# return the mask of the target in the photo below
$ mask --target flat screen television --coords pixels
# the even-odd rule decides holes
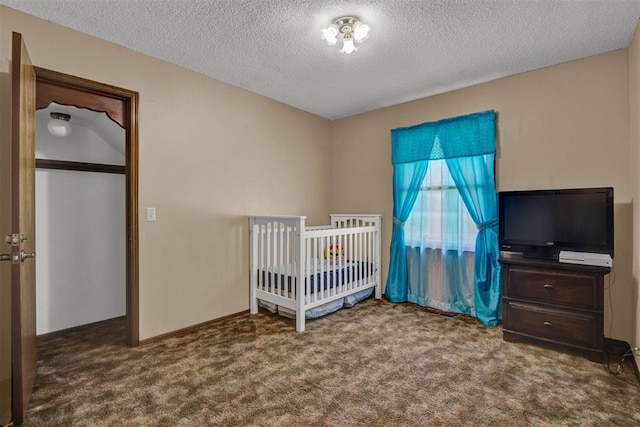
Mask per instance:
[[[613,187],[593,188],[523,191],[507,191],[498,193],[499,229],[499,247],[501,251],[521,252],[525,256],[553,259],[557,260],[561,250],[609,254],[612,258],[614,254]]]

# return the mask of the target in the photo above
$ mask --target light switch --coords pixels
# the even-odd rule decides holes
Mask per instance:
[[[155,207],[147,207],[146,210],[146,219],[148,222],[152,221],[156,221],[156,211]]]

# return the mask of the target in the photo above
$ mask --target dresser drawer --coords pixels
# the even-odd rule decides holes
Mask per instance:
[[[593,275],[582,275],[578,273],[564,273],[556,270],[532,269],[524,267],[512,267],[505,272],[507,276],[505,282],[504,296],[511,298],[528,299],[534,299],[548,302],[599,309],[597,295],[598,283]]]
[[[547,307],[511,301],[505,301],[503,327],[506,330],[550,340],[584,347],[601,348],[603,344],[602,319],[602,315],[598,313],[564,311],[566,310],[557,310]]]

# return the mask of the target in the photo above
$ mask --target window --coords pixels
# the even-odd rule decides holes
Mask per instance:
[[[445,160],[431,160],[428,165],[427,172],[412,212],[405,224],[405,241],[407,246],[425,248],[440,249],[444,252],[450,250],[474,252],[477,228],[462,200],[447,166]]]

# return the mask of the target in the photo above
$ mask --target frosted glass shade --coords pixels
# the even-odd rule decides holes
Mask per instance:
[[[337,40],[338,31],[338,27],[334,24],[333,24],[327,28],[322,30],[322,40],[324,40],[327,44],[332,46],[336,44]]]
[[[351,37],[347,38],[345,37],[343,40],[343,46],[341,50],[340,51],[341,53],[350,54],[358,49],[355,47],[353,39]]]
[[[353,35],[355,42],[360,43],[361,43],[368,39],[369,35],[370,27],[367,25],[360,22],[356,22],[356,23],[353,30],[354,35]]]
[[[65,137],[71,133],[71,126],[68,121],[57,119],[51,119],[48,124],[48,129],[51,134],[55,136],[61,137]]]

